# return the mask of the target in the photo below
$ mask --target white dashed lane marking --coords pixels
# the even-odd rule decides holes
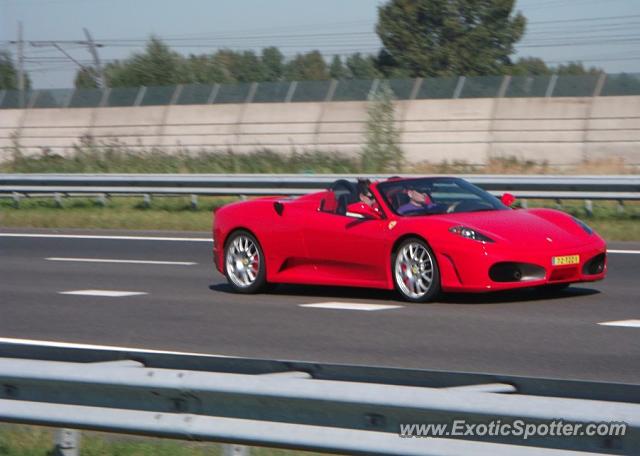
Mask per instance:
[[[322,302],[324,303],[303,304],[299,305],[300,307],[313,308],[331,309],[338,310],[349,310],[370,311],[387,310],[401,308],[404,306],[396,305],[388,305],[370,304],[366,304],[342,302]]]
[[[127,297],[131,296],[144,295],[149,294],[145,292],[128,291],[106,290],[73,290],[71,291],[67,291],[59,292],[59,294],[66,295],[92,296],[103,297]]]
[[[631,319],[629,320],[624,320],[605,322],[598,323],[599,325],[606,326],[627,327],[640,328],[640,319]]]
[[[101,263],[137,264],[160,265],[169,265],[188,266],[195,265],[198,263],[192,262],[162,261],[138,260],[109,259],[87,258],[73,258],[54,257],[44,258],[49,261],[70,262],[78,262]]]

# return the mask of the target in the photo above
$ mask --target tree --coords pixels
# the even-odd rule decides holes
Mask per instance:
[[[374,79],[379,78],[380,74],[376,67],[375,59],[371,56],[364,56],[360,53],[355,53],[346,58],[346,66],[348,69],[350,78],[355,79]]]
[[[348,74],[347,70],[344,65],[340,56],[339,55],[335,55],[332,60],[329,70],[330,77],[333,79],[340,80],[346,79]]]
[[[232,57],[230,61],[229,69],[234,79],[240,82],[257,82],[267,80],[267,71],[261,60],[254,51],[245,51],[241,53],[232,53]]]
[[[542,59],[533,57],[527,57],[525,58],[521,58],[513,65],[505,67],[505,73],[517,76],[525,76],[529,75],[531,76],[548,75],[552,73],[552,69],[548,67]]]
[[[216,58],[215,55],[190,55],[186,63],[188,66],[189,82],[201,84],[210,84],[231,82],[232,78],[227,68],[222,65]]]
[[[110,87],[161,86],[189,82],[189,74],[185,60],[181,55],[173,51],[159,39],[152,37],[147,45],[144,53],[134,55],[128,59],[108,64],[105,69],[106,78]]]
[[[277,47],[267,47],[262,50],[261,58],[265,73],[265,80],[270,81],[278,81],[283,78],[285,70],[285,60],[284,56]]]
[[[368,109],[368,118],[366,128],[366,143],[361,153],[361,165],[363,172],[373,173],[384,172],[400,172],[403,166],[404,158],[403,152],[399,146],[400,133],[396,127],[393,93],[387,83],[383,82],[373,96]]]
[[[84,67],[79,70],[76,74],[74,82],[74,86],[77,88],[99,88],[98,79],[98,75],[96,69],[92,67]]]
[[[514,0],[391,0],[386,4],[379,7],[379,19],[376,30],[390,59],[409,72],[412,77],[431,76],[479,75],[499,74],[503,65],[509,64],[515,43],[523,37],[526,21],[520,13],[513,15]]]
[[[11,54],[7,51],[0,51],[0,90],[17,90],[19,85],[18,82],[18,71],[14,64]],[[25,85],[25,89],[30,89],[31,85],[30,79],[26,73],[24,75]]]
[[[286,75],[288,80],[302,81],[303,80],[324,80],[329,79],[329,74],[326,63],[320,52],[316,50],[317,51],[311,51],[305,54],[299,54],[291,61],[287,65]]]
[[[377,69],[385,78],[392,79],[407,79],[411,77],[411,71],[405,68],[401,68],[396,60],[383,48],[379,52],[375,61]]]
[[[560,75],[580,76],[591,75],[598,75],[605,70],[594,67],[585,68],[582,62],[569,62],[566,64],[562,64],[558,66],[555,70],[556,73]]]

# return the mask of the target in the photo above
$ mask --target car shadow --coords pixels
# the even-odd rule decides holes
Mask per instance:
[[[482,293],[444,293],[433,303],[452,304],[492,304],[569,299],[599,294],[600,290],[574,286],[563,290],[557,290],[538,288],[533,288]],[[410,304],[400,298],[396,292],[392,290],[346,287],[285,284],[274,284],[261,294],[273,296],[293,296],[340,299],[354,299],[374,301],[393,301],[399,304]],[[209,290],[225,293],[235,293],[227,282],[209,285]]]
[[[273,296],[293,296],[344,299],[357,299],[381,301],[400,301],[400,298],[396,295],[394,291],[364,288],[346,287],[305,285],[287,284],[272,284],[261,294]],[[209,286],[209,290],[227,293],[234,293],[231,287],[226,283],[214,284]]]
[[[522,289],[490,292],[477,294],[467,293],[445,293],[439,298],[437,302],[448,304],[488,304],[511,303],[533,301],[566,300],[572,298],[588,296],[599,294],[599,290],[574,286],[563,290],[556,290],[540,288],[528,288]]]

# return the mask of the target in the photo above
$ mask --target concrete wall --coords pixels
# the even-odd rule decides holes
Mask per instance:
[[[119,141],[137,150],[154,147],[170,150],[231,149],[239,153],[264,148],[285,152],[293,150],[328,150],[356,154],[363,144],[367,113],[367,102],[331,102],[327,103],[267,103],[145,107],[0,110],[0,153],[7,158],[15,137],[24,152],[37,153],[48,148],[52,153],[68,154],[84,135],[89,135],[99,142]],[[437,162],[458,160],[474,164],[484,164],[490,156],[512,156],[555,164],[573,164],[588,159],[622,157],[629,164],[640,165],[640,96],[571,98],[505,98],[426,100],[401,101],[397,103],[396,118],[402,131],[401,144],[409,160]]]

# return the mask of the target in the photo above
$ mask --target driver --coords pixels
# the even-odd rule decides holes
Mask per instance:
[[[422,212],[426,210],[432,210],[440,207],[440,205],[433,202],[429,194],[425,191],[416,187],[408,187],[407,195],[409,198],[409,202],[400,206],[397,210],[398,214],[403,215],[409,214],[413,212]]]

